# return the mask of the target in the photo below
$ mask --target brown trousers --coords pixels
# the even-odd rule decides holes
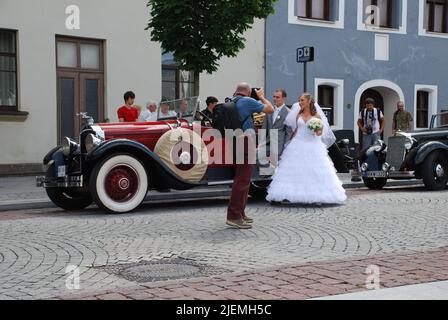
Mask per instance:
[[[235,176],[232,188],[232,192],[228,208],[227,219],[232,220],[237,220],[242,219],[245,215],[245,209],[247,204],[250,186],[251,180],[252,175],[254,167],[252,164],[243,164],[239,165],[235,165]]]
[[[249,138],[246,137],[244,143],[244,164],[235,164],[235,174],[230,201],[228,206],[227,217],[228,220],[237,220],[245,218],[245,209],[247,205],[251,180],[254,168],[254,164],[248,164],[252,162],[249,150],[250,147],[248,141]],[[253,154],[256,150],[251,150]]]

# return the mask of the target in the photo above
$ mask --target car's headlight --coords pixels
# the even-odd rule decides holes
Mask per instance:
[[[377,140],[372,146],[372,148],[375,152],[379,152],[383,151],[385,147],[385,143],[381,140]]]
[[[62,143],[61,145],[63,154],[67,157],[71,154],[76,150],[78,149],[78,144],[74,141],[67,137],[65,137],[62,139]]]
[[[369,168],[368,164],[367,163],[363,163],[361,166],[361,171],[363,172],[367,172]]]
[[[407,151],[408,149],[408,151],[412,149],[416,141],[415,139],[411,137],[407,137],[405,141],[405,145],[404,145],[406,149]]]
[[[85,147],[87,152],[89,152],[94,148],[102,143],[102,140],[94,135],[95,134],[89,134],[86,136],[85,143]]]

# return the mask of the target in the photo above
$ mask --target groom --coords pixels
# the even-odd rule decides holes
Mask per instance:
[[[258,151],[258,159],[261,175],[272,175],[278,163],[278,160],[282,154],[292,135],[292,128],[285,124],[285,120],[288,116],[289,110],[286,104],[287,94],[284,89],[277,89],[274,93],[273,97],[274,101],[274,114],[270,114],[266,115],[262,128],[265,130],[266,135],[262,134]]]

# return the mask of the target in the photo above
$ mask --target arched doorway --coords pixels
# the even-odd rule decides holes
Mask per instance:
[[[370,97],[376,100],[376,106],[382,110],[386,120],[385,129],[383,136],[387,143],[388,138],[392,135],[392,123],[393,115],[396,110],[396,106],[399,101],[405,101],[402,89],[394,83],[387,80],[374,80],[365,83],[359,88],[355,96],[355,131],[356,133],[357,124],[361,110],[364,108],[364,102],[366,98]],[[358,135],[356,139],[361,142]]]

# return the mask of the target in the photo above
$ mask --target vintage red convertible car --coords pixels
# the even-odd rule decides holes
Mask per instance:
[[[37,177],[37,186],[44,187],[53,203],[66,210],[78,210],[83,209],[95,202],[100,208],[112,213],[126,213],[134,210],[143,202],[149,190],[157,190],[162,191],[167,189],[186,190],[202,186],[228,185],[232,183],[234,172],[232,165],[210,160],[209,148],[211,141],[204,139],[212,128],[210,119],[197,110],[198,103],[192,102],[188,112],[178,112],[176,116],[164,118],[159,109],[159,121],[148,123],[110,123],[94,124],[93,119],[84,114],[86,124],[77,141],[65,137],[61,146],[56,147],[46,155],[43,162],[47,169],[46,176]],[[270,181],[270,176],[260,176],[258,170],[255,171],[250,192],[251,196],[263,196]],[[221,145],[224,150],[224,143],[214,141],[215,147]],[[194,161],[200,153],[202,161]],[[180,161],[173,161],[174,157]],[[223,150],[218,151],[224,154]]]

